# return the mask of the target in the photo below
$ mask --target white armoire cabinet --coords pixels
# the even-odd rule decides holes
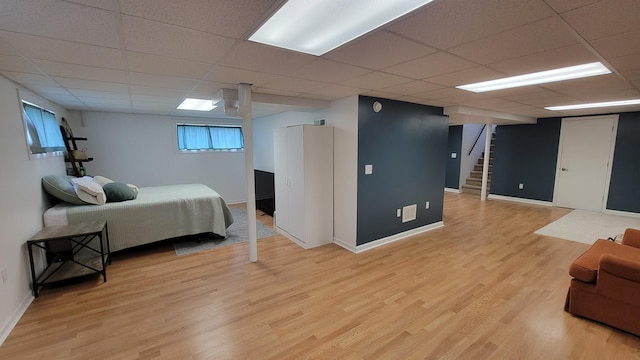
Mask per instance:
[[[306,249],[333,242],[333,128],[328,126],[302,125],[274,129],[275,205],[275,225],[277,230],[285,236]]]

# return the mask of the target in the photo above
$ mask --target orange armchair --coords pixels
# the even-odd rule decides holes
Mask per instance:
[[[568,292],[565,304],[565,310],[574,315],[591,319],[640,336],[640,230],[626,229],[621,245],[607,240],[598,240],[585,252],[572,263],[569,272],[573,278]]]

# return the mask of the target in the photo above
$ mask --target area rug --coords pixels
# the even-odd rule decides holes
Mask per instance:
[[[598,239],[606,239],[610,237],[614,238],[619,235],[623,234],[626,228],[640,228],[640,218],[615,215],[579,210],[574,210],[561,218],[535,231],[535,234],[543,235],[589,244],[593,243]]]
[[[218,238],[202,237],[198,239],[187,240],[174,243],[174,248],[177,256],[190,254],[212,249],[240,243],[247,242],[249,237],[248,220],[246,211],[241,208],[230,208],[235,222],[227,229],[227,234],[226,238]],[[270,237],[278,234],[258,220],[256,226],[258,239]]]

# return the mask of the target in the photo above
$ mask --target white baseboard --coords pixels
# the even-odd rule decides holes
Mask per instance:
[[[604,213],[614,215],[631,217],[640,218],[640,213],[631,212],[614,210],[605,210]]]
[[[459,189],[449,188],[445,187],[444,190],[446,192],[461,193],[461,190]]]
[[[26,311],[34,299],[33,295],[28,294],[17,309],[14,312],[10,318],[0,330],[0,346],[2,345],[20,319]]]
[[[419,234],[439,228],[444,226],[444,222],[440,221],[435,223],[427,225],[383,238],[360,245],[355,246],[344,241],[340,239],[334,237],[334,243],[352,252],[357,254],[375,248],[397,241]]]
[[[501,200],[508,201],[517,202],[535,205],[546,206],[553,206],[553,202],[544,201],[536,200],[521,198],[505,196],[492,194],[488,194],[488,199]]]

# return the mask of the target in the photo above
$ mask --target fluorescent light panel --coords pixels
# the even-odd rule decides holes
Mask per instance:
[[[319,56],[340,46],[414,10],[433,0],[397,0],[381,1],[359,0],[313,0],[289,0],[263,25],[248,39],[252,41],[314,55]]]
[[[177,109],[184,110],[206,111],[210,111],[218,106],[214,105],[212,100],[200,99],[191,98],[187,98],[179,105],[178,105]]]
[[[599,62],[585,64],[556,69],[521,75],[505,78],[482,82],[458,86],[456,88],[474,92],[484,92],[512,88],[547,83],[587,77],[612,73],[612,72]]]
[[[636,105],[640,104],[640,99],[634,99],[630,100],[626,100],[606,102],[592,103],[569,105],[546,107],[544,109],[555,111],[569,110],[582,109],[593,108],[608,107],[623,106]]]

